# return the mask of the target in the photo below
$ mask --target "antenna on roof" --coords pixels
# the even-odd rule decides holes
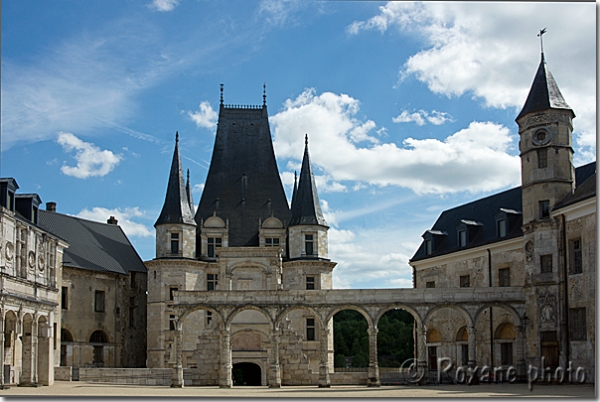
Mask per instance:
[[[543,48],[543,34],[547,33],[546,32],[546,28],[544,28],[540,30],[537,36],[540,37],[540,46],[542,55],[542,57],[544,53]]]
[[[224,84],[221,83],[220,86],[220,104],[223,105],[224,101],[223,93],[224,91]]]
[[[263,106],[266,106],[266,83],[264,83],[263,86]]]

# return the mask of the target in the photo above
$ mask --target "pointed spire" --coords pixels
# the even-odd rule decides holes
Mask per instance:
[[[294,175],[294,181],[292,197],[291,202],[292,207],[293,207],[295,200],[297,192],[297,173],[295,170]]]
[[[190,208],[191,212],[193,213],[194,209],[194,203],[193,199],[192,194],[190,179],[190,171],[188,168],[187,173],[187,177],[186,188],[187,198]]]
[[[308,147],[308,137],[306,134],[305,141],[305,147],[301,170],[296,193],[293,197],[292,206],[292,218],[290,222],[290,226],[301,225],[318,225],[327,226],[327,224],[321,210],[316,186],[312,169]]]
[[[179,138],[178,132],[176,132],[176,141],[167,189],[165,200],[162,210],[154,226],[164,224],[182,224],[196,225],[192,214],[184,181],[178,144]]]
[[[542,111],[548,109],[558,109],[569,110],[573,113],[573,117],[575,116],[572,110],[564,99],[555,81],[546,64],[543,49],[542,50],[540,63],[532,84],[527,98],[523,108],[515,120],[517,120],[529,113]],[[539,33],[540,38],[545,33],[545,29]]]
[[[263,106],[266,106],[266,83],[264,83],[263,86]]]

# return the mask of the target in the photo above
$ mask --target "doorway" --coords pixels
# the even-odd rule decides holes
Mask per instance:
[[[258,364],[252,363],[245,362],[234,364],[232,370],[232,378],[234,386],[261,386],[261,368]]]

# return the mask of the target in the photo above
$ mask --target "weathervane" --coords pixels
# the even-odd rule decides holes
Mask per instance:
[[[541,52],[543,55],[543,34],[547,33],[546,32],[546,28],[544,28],[540,30],[537,36],[540,37],[540,42]]]

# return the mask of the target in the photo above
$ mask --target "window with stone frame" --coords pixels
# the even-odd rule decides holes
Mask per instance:
[[[470,275],[462,275],[464,276],[460,276],[460,287],[464,288],[465,287],[470,287]]]
[[[96,346],[93,346],[93,364],[103,364],[103,346],[98,345],[94,345]]]
[[[179,290],[178,287],[170,287],[169,290],[169,300],[174,300],[174,293],[178,291]]]
[[[586,308],[573,308],[569,310],[569,320],[570,340],[572,341],[587,340],[586,321]]]
[[[174,331],[176,330],[175,315],[169,315],[169,329],[170,331]]]
[[[435,281],[427,281],[426,284],[426,288],[435,288]]]
[[[428,364],[429,370],[436,370],[438,369],[437,362],[437,346],[428,346]]]
[[[63,286],[61,290],[61,309],[66,310],[68,310],[68,288],[67,286]]]
[[[171,254],[179,254],[179,233],[171,233]]]
[[[571,275],[578,274],[582,273],[582,265],[583,267],[582,259],[582,255],[581,238],[576,238],[578,239],[573,239],[569,241],[569,249],[570,271],[569,269]]]
[[[136,273],[135,271],[131,271],[130,274],[130,285],[131,289],[135,289],[137,288]]]
[[[206,325],[207,327],[211,326],[212,318],[213,318],[212,313],[211,311],[206,311]]]
[[[217,290],[218,282],[218,274],[207,274],[207,291],[213,291]]]
[[[552,256],[553,255],[550,254],[546,255],[541,255],[540,258],[540,272],[543,273],[549,273],[553,272],[553,265]]]
[[[461,346],[461,363],[463,366],[467,366],[468,364],[468,344],[464,344],[462,345]]]
[[[541,200],[543,201],[539,201],[539,215],[540,219],[547,218],[549,217],[549,213],[550,209],[549,204],[549,200]]]
[[[501,365],[512,365],[513,363],[513,343],[511,342],[502,342],[504,343],[500,343],[501,359]]]
[[[280,239],[277,237],[273,238],[265,238],[265,246],[268,247],[279,247],[280,245]]]
[[[218,237],[210,237],[208,238],[207,239],[207,256],[211,258],[217,257],[216,256],[216,248],[221,247],[222,245],[222,238]]]
[[[314,238],[312,234],[305,234],[305,254],[308,255],[313,255],[314,253]]]
[[[547,156],[548,152],[547,148],[542,148],[537,150],[538,166],[538,168],[542,169],[547,167]]]
[[[314,341],[315,339],[315,319],[313,318],[307,318],[306,321],[306,339],[309,341]]]
[[[502,268],[498,270],[499,283],[499,287],[510,287],[510,268]]]
[[[432,239],[429,239],[425,240],[425,251],[426,255],[431,255],[433,252],[433,241]]]
[[[458,233],[459,245],[458,243],[459,247],[463,247],[467,245],[467,231],[465,230],[459,230]]]
[[[506,236],[506,219],[499,219],[497,222],[497,236],[502,238]]]
[[[105,312],[105,292],[103,291],[96,290],[95,292],[94,307],[94,311],[97,312]]]
[[[313,276],[307,276],[306,279],[306,290],[314,290],[315,288],[315,277]]]

